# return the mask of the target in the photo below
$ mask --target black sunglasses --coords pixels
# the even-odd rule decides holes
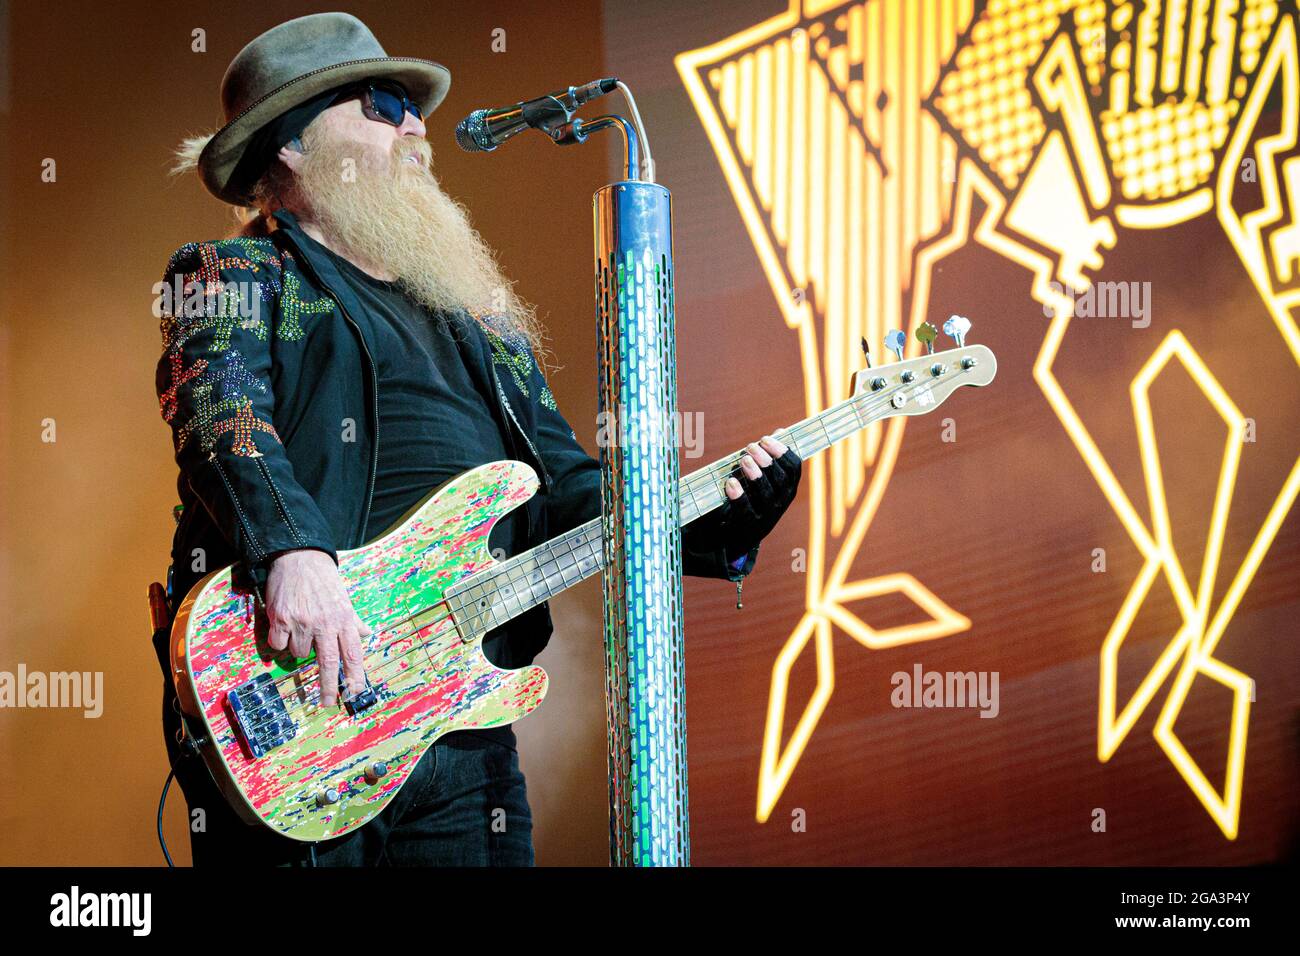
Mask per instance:
[[[364,115],[370,119],[398,127],[402,125],[408,112],[418,120],[423,120],[423,115],[419,106],[411,100],[405,89],[397,82],[385,80],[365,80],[340,92],[334,103],[343,101],[354,96],[360,97]]]

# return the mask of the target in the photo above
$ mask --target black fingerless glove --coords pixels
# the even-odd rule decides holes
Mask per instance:
[[[788,449],[760,471],[760,475],[754,479],[746,478],[738,464],[731,474],[740,482],[744,494],[738,500],[726,499],[721,509],[720,528],[725,544],[729,563],[736,561],[760,542],[777,524],[796,496],[801,476],[802,460],[792,449]]]
[[[738,572],[740,563],[778,523],[799,490],[804,461],[791,449],[785,449],[785,453],[762,469],[757,479],[750,480],[738,465],[731,472],[745,493],[734,501],[726,497],[721,505],[682,528],[682,546],[691,545],[699,549],[724,548],[728,565]]]

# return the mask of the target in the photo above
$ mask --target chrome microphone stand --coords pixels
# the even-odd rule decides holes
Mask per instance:
[[[599,188],[594,194],[595,280],[604,546],[604,620],[612,866],[689,866],[689,840],[679,488],[679,467],[671,195],[653,180],[654,166],[631,92],[619,82],[635,122],[613,115],[568,122],[550,132],[557,144],[581,143],[593,132],[611,128],[621,133],[625,152],[624,179]]]

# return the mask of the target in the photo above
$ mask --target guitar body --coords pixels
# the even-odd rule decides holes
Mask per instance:
[[[180,700],[192,728],[203,725],[203,756],[219,787],[243,818],[300,841],[322,841],[353,831],[374,817],[395,797],[428,747],[452,730],[505,725],[524,717],[542,703],[548,678],[539,666],[506,671],[491,664],[482,652],[483,628],[467,613],[452,614],[446,591],[494,563],[486,542],[496,520],[533,496],[539,481],[524,462],[502,461],[482,465],[447,482],[383,537],[359,549],[338,553],[340,574],[357,613],[373,630],[363,644],[371,691],[347,707],[319,708],[318,669],[311,659],[296,659],[268,648],[265,616],[252,595],[232,589],[231,568],[216,571],[196,584],[179,609],[172,629],[171,662]]]

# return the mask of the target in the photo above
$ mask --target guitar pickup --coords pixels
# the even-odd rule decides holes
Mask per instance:
[[[341,701],[349,714],[355,716],[369,709],[379,702],[379,693],[367,676],[365,689],[350,697],[342,697]],[[347,686],[342,667],[340,666],[338,684],[341,689]]]
[[[232,724],[250,754],[256,759],[297,736],[298,726],[290,716],[271,675],[265,673],[230,690],[227,697],[227,703],[233,719]]]

